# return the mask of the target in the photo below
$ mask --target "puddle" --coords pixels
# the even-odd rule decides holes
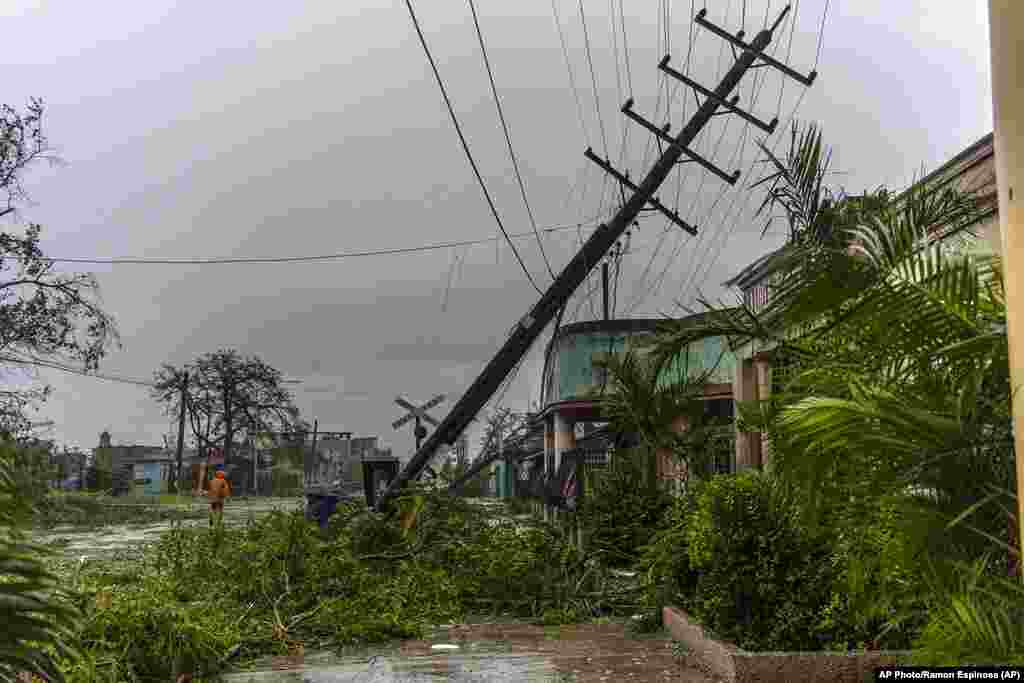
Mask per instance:
[[[452,681],[570,681],[576,682],[633,681],[681,681],[693,683],[710,683],[711,679],[694,669],[686,667],[674,654],[671,641],[663,635],[640,637],[627,637],[622,624],[580,625],[557,627],[543,627],[526,624],[472,624],[439,629],[425,640],[404,642],[341,655],[314,653],[298,658],[278,657],[259,662],[253,671],[237,672],[226,675],[222,680],[237,682],[339,682],[434,681],[440,679]]]

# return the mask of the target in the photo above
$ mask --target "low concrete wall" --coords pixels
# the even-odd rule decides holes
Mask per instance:
[[[664,624],[675,640],[684,644],[701,668],[729,683],[812,683],[816,682],[857,683],[874,680],[873,671],[880,666],[896,664],[910,653],[898,652],[796,652],[748,652],[728,643],[713,639],[680,608],[665,607],[663,611]]]

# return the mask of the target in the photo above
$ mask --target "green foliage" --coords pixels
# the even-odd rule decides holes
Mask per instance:
[[[693,592],[685,604],[700,621],[714,633],[746,649],[757,650],[816,650],[824,645],[817,629],[821,613],[829,600],[833,578],[828,545],[807,531],[801,523],[795,507],[783,488],[768,476],[754,471],[737,475],[719,475],[702,484],[686,523],[685,536],[689,566],[698,573]]]
[[[920,665],[943,666],[983,665],[996,663],[1014,666],[1024,666],[1024,590],[1019,581],[995,577],[987,560],[982,559],[950,577],[934,577],[935,598],[927,624],[915,644],[914,663]]]
[[[698,575],[690,560],[687,538],[688,522],[693,513],[700,488],[699,482],[690,485],[682,495],[674,497],[650,543],[642,548],[637,567],[641,570],[645,605],[648,609],[650,619],[661,624],[661,609],[665,606],[678,603],[685,603],[695,594]]]
[[[920,535],[917,521],[908,502],[897,496],[867,507],[851,502],[836,506],[829,512],[832,553],[831,562],[835,575],[832,596],[819,628],[833,637],[826,649],[841,650],[875,649],[906,650],[927,618],[928,598],[923,572],[928,539]]]
[[[85,657],[64,667],[73,680],[87,681],[97,670],[118,680],[167,676],[182,670],[214,675],[234,652],[242,662],[263,654],[286,654],[303,646],[321,648],[421,636],[430,625],[460,620],[473,613],[516,615],[552,624],[569,622],[616,610],[633,610],[634,594],[611,583],[605,572],[582,556],[555,527],[511,524],[459,498],[412,488],[407,494],[422,501],[415,523],[407,534],[392,520],[355,505],[341,505],[324,534],[300,512],[273,512],[241,529],[174,526],[134,565],[87,567],[76,580],[86,621],[78,636]]]
[[[946,610],[947,623],[969,624],[947,610],[982,609],[984,581],[997,579],[991,568],[982,580],[942,599],[920,570],[928,561],[943,576],[995,546],[1006,552],[1006,560],[1020,560],[1015,518],[1006,498],[1015,496],[1005,300],[999,256],[934,239],[935,233],[960,233],[977,223],[984,210],[975,198],[945,186],[918,185],[897,197],[882,189],[856,197],[826,187],[829,154],[816,127],[800,132],[794,127],[791,149],[785,160],[772,157],[776,172],[765,179],[770,193],[761,210],[780,211],[791,229],[788,243],[759,265],[770,295],[764,310],[716,308],[699,325],[667,324],[656,341],[653,357],[668,359],[697,339],[725,335],[736,346],[752,342],[775,351],[775,364],[786,368],[770,399],[738,406],[743,421],[768,433],[772,444],[771,469],[796,492],[807,529],[830,529],[837,584],[820,625],[838,647],[870,643],[900,647],[912,641],[935,610]],[[959,641],[985,655],[999,650],[978,638]],[[925,628],[936,643],[946,637],[935,621]]]
[[[31,501],[19,487],[13,474],[19,448],[9,441],[0,441],[0,625],[0,678],[10,679],[20,671],[44,673],[52,680],[64,680],[54,661],[54,655],[72,660],[77,653],[70,642],[79,615],[71,606],[56,576],[49,572],[44,562],[48,559],[46,550],[26,542],[23,531],[31,515]]]
[[[9,444],[4,456],[8,464],[12,485],[29,506],[36,507],[46,498],[50,481],[56,477],[57,471],[56,467],[50,464],[50,456],[54,451],[52,443],[31,439],[19,443],[13,442]]]
[[[610,567],[629,566],[635,562],[640,548],[649,543],[671,503],[672,497],[652,476],[652,454],[644,447],[618,451],[609,459],[609,463],[599,476],[593,477],[593,487],[587,490],[577,514],[586,539],[588,553]]]

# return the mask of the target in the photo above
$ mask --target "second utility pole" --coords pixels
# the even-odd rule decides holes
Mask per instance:
[[[183,373],[181,380],[180,395],[180,410],[178,430],[178,437],[176,453],[175,493],[179,493],[182,475],[184,439],[187,405],[188,370]]]

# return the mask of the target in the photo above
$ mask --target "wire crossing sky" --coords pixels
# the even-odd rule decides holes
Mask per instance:
[[[677,130],[694,110],[694,94],[657,69],[665,53],[682,73],[705,85],[715,84],[733,57],[727,44],[691,20],[706,4],[710,21],[728,31],[753,33],[785,6],[782,0],[680,1],[534,0],[518,3],[258,3],[247,6],[245,23],[232,5],[193,1],[87,5],[11,1],[2,8],[8,59],[2,101],[18,107],[36,95],[46,101],[46,131],[62,165],[36,165],[24,179],[31,200],[0,220],[12,232],[29,222],[42,225],[41,248],[61,269],[95,271],[105,309],[117,319],[125,349],[111,351],[99,371],[115,381],[80,376],[41,359],[35,369],[54,389],[40,416],[55,421],[55,439],[88,448],[107,425],[121,442],[161,444],[168,419],[127,380],[150,378],[161,363],[181,364],[222,346],[260,357],[289,376],[336,386],[347,398],[299,391],[299,408],[326,428],[377,435],[404,456],[412,437],[390,430],[390,401],[396,393],[460,395],[504,340],[507,330],[536,300],[540,271],[559,272],[591,232],[623,200],[619,185],[583,158],[584,149],[606,150],[618,170],[642,178],[659,149],[656,139],[619,112],[626,96],[649,122]],[[921,168],[934,168],[992,130],[986,3],[793,0],[791,14],[774,38],[770,53],[804,74],[815,66],[821,75],[811,88],[785,82],[770,67],[747,74],[737,90],[742,108],[761,118],[781,117],[779,131],[765,143],[785,151],[785,120],[820,123],[844,188],[902,187]],[[761,175],[758,144],[767,137],[730,114],[716,117],[693,143],[694,150],[726,171],[744,171],[736,186],[727,187],[696,164],[683,164],[666,180],[658,198],[699,229],[697,238],[670,228],[659,214],[643,213],[621,258],[612,259],[614,305],[619,316],[651,316],[700,290],[714,300],[723,281],[780,243],[781,234],[759,235],[765,221],[752,218],[760,198],[746,186]],[[599,262],[566,309],[562,323],[601,315]],[[539,369],[535,352],[506,387],[504,402],[515,409],[536,398]]]

